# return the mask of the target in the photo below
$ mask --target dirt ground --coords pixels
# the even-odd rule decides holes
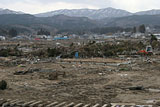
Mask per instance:
[[[24,57],[0,57],[0,80],[4,80],[8,82],[8,86],[6,90],[0,90],[0,98],[9,99],[18,99],[26,101],[36,100],[47,101],[70,102],[90,104],[94,104],[99,103],[99,104],[118,103],[125,103],[148,104],[153,104],[159,101],[160,99],[160,56],[139,57],[123,56],[125,57],[105,58],[99,58],[77,59],[52,59],[48,58],[40,59],[36,58],[28,59]],[[3,42],[5,43],[0,43],[0,47],[14,47],[18,44],[16,43]],[[32,42],[28,43],[24,42],[20,43],[25,47],[29,47],[35,45],[35,43]],[[37,43],[35,47],[46,48],[46,44]],[[48,43],[47,46],[52,46],[50,45],[54,43]],[[23,73],[19,73],[20,70]]]
[[[136,59],[134,58],[130,58],[131,64],[125,64],[126,60],[121,60],[117,58],[104,59],[100,58],[90,59],[69,59],[57,60],[53,62],[46,62],[40,61],[35,64],[26,64],[19,66],[0,66],[0,80],[6,80],[8,84],[8,88],[6,90],[0,91],[0,97],[7,99],[20,99],[26,101],[36,100],[49,101],[70,102],[81,103],[79,102],[86,103],[90,103],[94,104],[98,103],[102,104],[111,103],[135,103],[139,104],[154,103],[154,101],[160,100],[160,71],[160,63],[158,57],[156,59],[151,57],[151,61],[146,61],[141,58]],[[20,75],[14,75],[15,72],[28,70],[30,68],[35,69],[39,69],[37,71]],[[55,74],[56,71],[58,74],[58,79],[54,80],[47,79],[49,75]],[[64,73],[65,71],[65,75],[59,75]]]

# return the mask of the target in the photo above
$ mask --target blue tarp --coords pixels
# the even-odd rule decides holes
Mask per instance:
[[[75,58],[79,58],[79,53],[77,51],[75,54]]]
[[[63,38],[54,38],[54,40],[68,40],[70,38],[66,38],[62,37]]]

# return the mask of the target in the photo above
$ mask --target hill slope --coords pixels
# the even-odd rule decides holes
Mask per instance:
[[[154,10],[143,11],[135,13],[135,15],[160,15],[160,10],[152,9]]]
[[[0,8],[0,15],[3,14],[25,14],[23,12],[19,12],[7,9],[4,9]]]
[[[113,26],[126,27],[130,27],[137,26],[143,24],[152,26],[157,25],[159,25],[160,23],[160,15],[131,15],[133,16],[129,16],[120,18],[113,18],[109,20],[108,18],[103,20],[102,22],[105,23],[103,22],[108,22],[104,24],[106,25],[104,26]]]
[[[5,15],[0,15],[0,25],[3,26],[21,28],[25,28],[29,29],[31,28],[36,30],[42,28],[51,30],[55,29],[60,30],[67,29],[65,30],[70,30],[70,29],[75,30],[82,29],[80,30],[87,29],[98,27],[98,23],[97,25],[96,21],[91,20],[85,17],[73,17],[62,15],[58,15],[51,17],[47,17],[43,18],[39,17],[36,17],[32,15],[26,14],[3,14]]]
[[[81,31],[81,32],[89,30],[88,31],[95,28],[112,27],[123,27],[121,28],[129,27],[138,26],[142,24],[153,26],[160,25],[160,15],[135,15],[117,18],[107,18],[99,20],[92,20],[88,18],[84,17],[72,17],[64,15],[58,15],[51,17],[36,17],[32,15],[24,14],[3,14],[5,15],[0,15],[0,28],[8,28],[15,27],[16,29],[20,29],[24,31],[28,31],[29,30],[31,32],[36,31],[39,29],[43,28],[47,30],[52,31],[56,30],[58,31],[65,30],[66,32],[69,31],[75,31],[73,32]]]

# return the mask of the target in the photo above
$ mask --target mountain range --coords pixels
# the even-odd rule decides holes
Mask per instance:
[[[51,17],[56,15],[60,15],[62,14],[67,16],[76,17],[87,17],[91,19],[97,19],[112,18],[129,16],[136,15],[158,15],[160,14],[160,10],[156,9],[158,10],[154,9],[146,11],[142,11],[134,13],[129,12],[125,10],[112,8],[113,7],[108,7],[110,8],[98,9],[64,9],[58,10],[42,13],[37,14],[33,14],[34,16],[39,17]],[[0,14],[25,14],[25,13],[17,11],[15,11],[7,9],[0,9]]]
[[[136,15],[158,15],[160,14],[160,10],[154,10],[142,11],[134,13],[129,12],[125,10],[117,9],[109,7],[110,8],[98,9],[69,9],[71,10],[65,9],[59,10],[43,13],[35,14],[35,16],[40,17],[48,17],[57,15],[62,14],[69,16],[80,17],[87,17],[91,19],[102,19],[106,18],[121,17]]]
[[[59,10],[51,12],[43,13],[34,15],[28,14],[26,14],[22,12],[18,12],[7,9],[0,9],[0,29],[3,28],[3,29],[7,28],[7,29],[11,28],[15,28],[20,31],[25,32],[38,32],[36,31],[42,28],[52,32],[63,31],[70,31],[75,32],[82,31],[80,32],[97,28],[116,27],[126,28],[128,27],[132,28],[134,26],[138,26],[142,24],[144,24],[148,26],[159,26],[160,24],[160,10],[152,10],[139,12],[135,13],[131,13],[124,10],[117,9],[111,8],[108,8],[104,9],[100,9],[96,10],[92,9],[78,9],[66,10],[68,9],[63,10]]]
[[[97,9],[99,10],[93,9],[74,9],[70,10],[66,9],[53,11],[44,13],[37,14],[34,16],[41,17],[48,17],[56,15],[63,14],[68,16],[81,17],[87,17],[91,19],[102,19],[108,17],[122,17],[131,15],[133,14],[124,10],[111,8],[106,8],[104,9]]]

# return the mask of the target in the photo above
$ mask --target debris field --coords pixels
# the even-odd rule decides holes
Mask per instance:
[[[41,102],[49,104],[57,102],[64,103],[62,106],[56,106],[59,107],[66,107],[64,106],[72,103],[77,104],[83,104],[76,107],[84,107],[81,105],[85,105],[89,104],[98,107],[105,105],[114,104],[122,104],[145,105],[158,105],[160,100],[160,65],[160,56],[149,56],[145,57],[141,56],[134,56],[124,56],[122,59],[120,56],[107,58],[81,58],[77,59],[71,58],[58,59],[54,58],[39,58],[17,57],[12,56],[6,57],[0,57],[0,80],[5,80],[7,83],[7,90],[0,90],[0,102],[9,99],[13,99],[8,101],[8,102],[20,99],[20,101],[28,102],[33,101],[32,103],[40,104],[43,106],[47,106],[41,104]],[[93,105],[99,104],[96,106]]]

